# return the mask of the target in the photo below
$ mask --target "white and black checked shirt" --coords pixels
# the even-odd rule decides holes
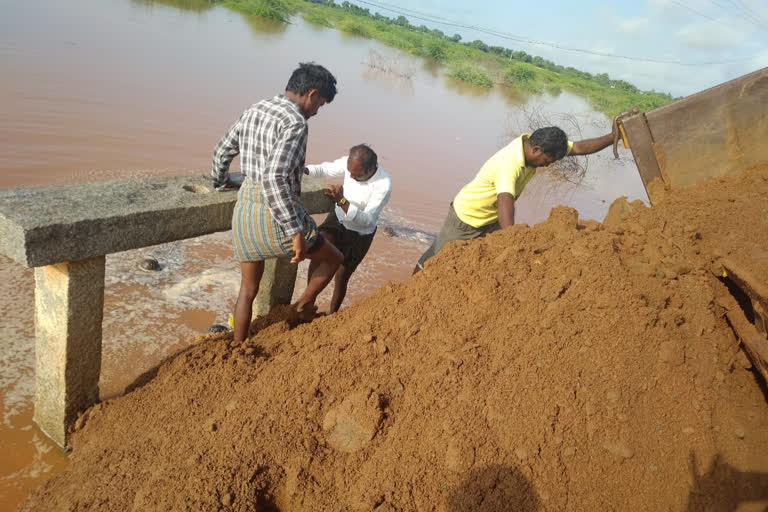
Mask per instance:
[[[308,134],[308,124],[298,106],[284,95],[278,95],[271,99],[263,100],[247,109],[218,143],[214,150],[211,174],[214,186],[219,187],[226,183],[231,160],[240,153],[241,172],[261,185],[263,198],[277,223],[284,229],[286,235],[290,236],[304,229],[297,216],[296,206],[301,192],[301,178],[305,159]]]

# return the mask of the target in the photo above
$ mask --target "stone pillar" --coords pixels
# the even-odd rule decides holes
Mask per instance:
[[[67,447],[69,430],[79,413],[97,401],[99,397],[98,384],[100,373],[104,291],[105,257],[100,256],[75,262],[61,263],[35,268],[36,387],[34,420],[43,431],[63,448]]]
[[[260,316],[267,315],[274,305],[279,304],[289,304],[292,298],[294,289],[298,266],[290,263],[291,256],[287,257],[266,260],[264,272],[261,280],[258,294],[255,301],[254,314]]]

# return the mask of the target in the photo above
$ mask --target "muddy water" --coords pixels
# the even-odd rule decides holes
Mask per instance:
[[[449,200],[487,158],[525,124],[521,109],[537,108],[549,113],[568,112],[579,120],[584,137],[604,134],[609,121],[572,95],[526,97],[512,91],[486,91],[445,79],[439,67],[398,53],[374,42],[311,26],[298,19],[289,26],[245,17],[221,7],[194,9],[129,0],[27,0],[23,2],[0,1],[0,187],[90,182],[144,176],[207,172],[213,145],[247,105],[280,91],[297,62],[314,60],[328,66],[339,79],[340,94],[310,122],[309,163],[336,158],[359,141],[372,144],[394,183],[393,197],[381,221],[395,236],[380,233],[351,284],[347,304],[367,295],[385,282],[404,280],[442,221]],[[228,233],[107,256],[101,395],[104,399],[117,395],[138,376],[166,356],[188,345],[192,336],[214,323],[227,321],[239,280]],[[13,509],[30,490],[66,466],[66,457],[38,431],[31,421],[34,378],[33,272],[0,256],[0,446],[0,508]],[[635,167],[606,153],[589,159],[589,174],[578,187],[537,175],[518,204],[518,221],[532,224],[545,218],[552,205],[575,205],[584,217],[601,219],[613,197],[645,198]],[[139,270],[137,264],[146,254],[158,258],[163,268],[154,274]],[[385,62],[390,71],[374,71],[366,64],[373,59]]]

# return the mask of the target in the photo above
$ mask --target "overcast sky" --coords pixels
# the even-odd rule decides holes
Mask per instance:
[[[643,89],[668,92],[676,96],[687,95],[761,68],[768,66],[768,0],[646,0],[605,2],[600,0],[551,0],[544,2],[513,0],[350,0],[356,4],[390,17],[409,12],[412,24],[437,28],[448,34],[459,33],[465,41],[475,39],[541,56],[558,64],[596,73],[606,72],[614,79],[623,79]],[[626,56],[636,60],[607,57],[502,38],[469,28],[456,27],[447,23],[476,26],[527,40],[540,41],[567,48]],[[680,62],[693,65],[650,62],[643,59]]]

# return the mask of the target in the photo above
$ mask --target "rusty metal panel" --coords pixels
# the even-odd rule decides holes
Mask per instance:
[[[726,175],[754,166],[768,163],[768,67],[645,113],[659,161],[664,161],[664,178],[670,188],[678,188],[702,182],[710,178]]]
[[[644,114],[638,114],[625,117],[621,121],[624,127],[630,148],[642,180],[648,192],[648,185],[656,178],[662,178],[661,172],[654,149],[654,142]]]

